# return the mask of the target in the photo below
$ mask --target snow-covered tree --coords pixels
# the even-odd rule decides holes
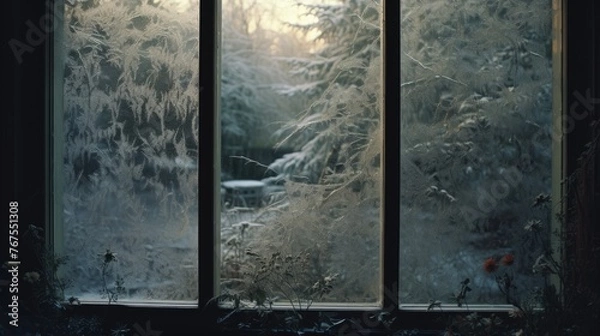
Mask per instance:
[[[380,111],[380,45],[379,2],[372,0],[342,0],[333,4],[298,4],[317,20],[313,23],[291,25],[301,32],[317,32],[314,44],[323,46],[308,57],[296,57],[286,59],[292,66],[292,73],[305,81],[297,85],[280,86],[277,92],[288,97],[304,96],[311,100],[301,116],[279,132],[283,144],[295,147],[298,151],[287,155],[271,164],[270,168],[288,179],[311,183],[330,182],[358,174],[366,166],[379,164],[376,159],[379,147],[378,130]]]
[[[267,147],[274,142],[270,135],[279,127],[278,123],[288,121],[294,112],[294,105],[276,93],[273,88],[275,84],[288,83],[291,77],[281,69],[286,65],[276,59],[277,41],[289,39],[280,37],[283,33],[277,32],[263,24],[264,6],[256,1],[242,0],[228,0],[223,4],[222,19],[221,90],[221,118],[223,154],[243,153],[243,149],[250,146],[262,146]]]
[[[401,18],[401,87],[397,89],[401,97],[401,168],[401,222],[402,294],[406,301],[423,302],[450,292],[467,276],[487,291],[479,261],[483,256],[509,250],[522,256],[515,268],[522,271],[522,283],[532,281],[527,264],[540,246],[522,246],[522,227],[532,214],[531,205],[537,194],[549,194],[552,130],[550,91],[552,75],[550,41],[551,5],[549,0],[512,1],[442,0],[431,1],[403,0]],[[380,5],[374,0],[340,0],[335,3],[302,5],[317,19],[311,24],[293,26],[300,31],[318,32],[316,40],[322,46],[309,57],[288,58],[294,74],[305,81],[297,85],[279,86],[278,93],[292,97],[305,96],[311,99],[302,115],[279,132],[282,144],[293,145],[298,150],[272,163],[269,167],[287,179],[290,212],[275,227],[280,235],[294,237],[294,250],[305,246],[302,236],[313,246],[319,244],[316,269],[334,269],[348,279],[334,295],[344,296],[344,289],[358,293],[362,287],[352,285],[351,261],[339,258],[364,243],[362,251],[369,251],[381,241],[376,224],[369,229],[366,223],[377,223],[379,205],[377,199],[381,177],[378,167],[381,148],[380,105]],[[491,291],[473,300],[486,303],[504,299]],[[376,260],[377,255],[366,253],[362,262]],[[386,150],[393,150],[396,144],[388,144]]]
[[[275,250],[283,256],[300,256],[309,251],[305,273],[300,280],[310,287],[327,279],[336,279],[330,291],[318,300],[341,302],[374,302],[378,299],[380,229],[379,220],[379,191],[380,181],[379,156],[382,145],[379,126],[381,89],[380,24],[380,3],[369,0],[345,0],[326,4],[307,4],[300,6],[316,19],[314,23],[290,25],[299,33],[305,33],[305,37],[317,36],[310,47],[312,54],[282,57],[290,67],[290,72],[298,82],[278,85],[276,90],[282,97],[307,99],[303,111],[290,123],[278,132],[282,145],[295,147],[297,151],[276,160],[269,167],[286,180],[284,201],[267,208],[277,217],[260,229],[260,235],[249,244],[249,248],[260,255],[271,255]],[[285,297],[286,291],[275,291],[274,296]],[[306,292],[294,294],[303,299],[309,299]]]

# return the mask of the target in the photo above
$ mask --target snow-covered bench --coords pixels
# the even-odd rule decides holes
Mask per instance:
[[[249,207],[259,207],[262,203],[264,193],[265,183],[257,180],[229,180],[221,183],[222,191],[222,195],[224,202],[230,206]]]

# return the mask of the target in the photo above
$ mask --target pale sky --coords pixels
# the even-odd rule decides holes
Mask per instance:
[[[256,0],[258,5],[265,8],[263,19],[263,27],[278,30],[285,29],[281,23],[282,22],[286,22],[300,24],[308,24],[314,22],[315,18],[305,15],[302,11],[302,7],[296,6],[297,2],[309,4],[324,3],[336,3],[336,0],[299,0],[301,1],[293,0]],[[223,6],[225,6],[228,0],[223,0]],[[252,3],[253,0],[246,0],[247,3]],[[268,10],[272,8],[272,12]]]
[[[256,1],[258,5],[265,8],[263,19],[263,27],[278,30],[285,29],[281,24],[281,22],[286,22],[300,24],[309,24],[315,20],[301,12],[302,8],[295,5],[299,2],[307,4],[332,3],[336,3],[340,0],[242,0],[250,5],[254,1]],[[181,11],[187,10],[189,0],[162,0],[164,1],[179,5]],[[222,6],[226,6],[229,0],[222,0]],[[274,15],[269,15],[270,13],[274,13]]]
[[[259,13],[260,17],[260,26],[265,29],[279,32],[295,34],[290,27],[285,25],[285,23],[300,24],[309,24],[315,22],[316,18],[312,16],[306,15],[305,8],[301,6],[297,6],[298,2],[305,4],[339,3],[339,0],[222,0],[222,6],[225,7],[229,1],[241,1],[245,5],[249,5],[255,2],[260,9]],[[308,51],[313,51],[321,47],[322,43],[314,40],[319,31],[313,31],[307,33],[303,38],[309,43],[306,47]],[[249,25],[249,34],[256,28],[256,22],[253,23],[251,18]]]
[[[270,7],[274,8],[277,14],[277,18],[274,18],[285,22],[296,23],[310,23],[314,20],[300,12],[302,8],[296,5],[296,0],[258,0],[260,4],[264,4],[266,7]],[[304,0],[303,3],[317,3],[322,2],[322,0]]]

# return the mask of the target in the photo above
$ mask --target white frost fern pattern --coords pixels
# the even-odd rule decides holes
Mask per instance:
[[[84,299],[101,299],[102,287],[112,287],[118,281],[120,291],[119,300],[197,300],[198,275],[197,270],[197,152],[199,136],[196,124],[199,112],[198,91],[198,2],[189,1],[186,8],[165,2],[159,4],[139,3],[132,1],[88,1],[66,6],[64,34],[64,190],[65,252],[70,258],[67,267],[73,285],[67,294]],[[118,277],[112,279],[100,270],[97,255],[109,249],[120,256],[111,266]]]

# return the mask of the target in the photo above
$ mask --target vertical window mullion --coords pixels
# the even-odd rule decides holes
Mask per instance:
[[[565,49],[565,36],[563,30],[566,25],[565,5],[564,1],[554,1],[553,6],[553,84],[553,129],[559,130],[563,132],[561,124],[565,113],[568,109],[566,107],[566,92]],[[566,195],[566,190],[563,182],[567,175],[565,158],[566,152],[566,145],[565,140],[561,137],[556,137],[552,143],[552,203],[552,209],[553,213],[565,213],[566,208],[562,201]],[[555,237],[550,240],[554,251],[554,256],[555,260],[563,260],[563,249],[562,242]],[[553,232],[563,232],[562,221],[558,216],[553,216],[551,224]],[[559,277],[555,275],[549,278],[555,286],[561,291]]]
[[[63,204],[62,200],[64,179],[63,178],[62,166],[64,151],[63,129],[64,93],[64,48],[59,47],[64,41],[64,33],[62,29],[56,29],[51,32],[49,40],[48,80],[49,86],[47,93],[49,110],[47,127],[49,135],[47,154],[48,189],[50,193],[48,199],[47,224],[45,240],[52,249],[55,254],[63,254]],[[51,3],[57,20],[61,25],[64,21],[64,2],[60,0],[56,0]]]
[[[200,5],[200,82],[199,141],[199,195],[198,199],[199,219],[199,238],[199,306],[202,307],[206,303],[217,293],[218,275],[216,260],[218,256],[219,243],[217,226],[218,222],[219,202],[214,201],[219,197],[216,185],[219,180],[217,176],[220,171],[220,156],[219,141],[220,137],[219,106],[219,87],[220,75],[219,62],[220,58],[218,46],[220,42],[220,0],[201,0]]]
[[[399,238],[400,216],[399,212],[400,188],[400,154],[399,150],[400,138],[400,61],[399,33],[400,29],[400,6],[399,1],[384,1],[383,30],[383,71],[382,75],[383,81],[383,124],[384,145],[382,158],[383,162],[383,206],[382,247],[383,263],[382,268],[383,276],[382,301],[384,309],[396,308],[398,304],[399,266]]]

